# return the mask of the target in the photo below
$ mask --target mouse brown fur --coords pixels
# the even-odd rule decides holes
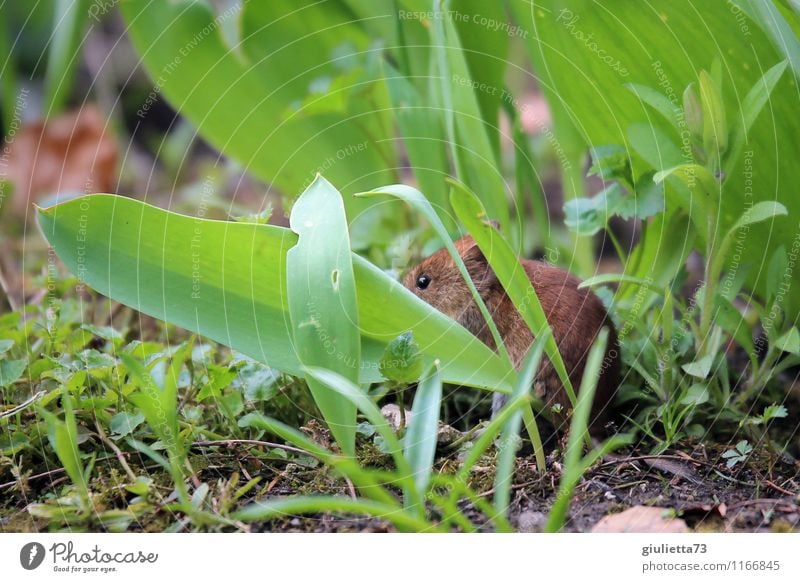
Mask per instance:
[[[590,431],[594,434],[601,433],[609,406],[617,386],[619,374],[619,350],[613,325],[598,297],[588,289],[578,289],[579,280],[564,270],[540,261],[520,259],[520,263],[531,281],[549,322],[574,388],[578,392],[589,351],[603,325],[609,328],[609,341],[596,391],[590,422]],[[495,348],[493,338],[465,282],[447,250],[443,248],[409,271],[404,279],[404,285],[416,295],[469,330],[491,348]],[[462,258],[473,281],[493,318],[514,366],[519,368],[533,340],[533,335],[507,295],[472,237],[468,236],[455,241],[456,249]],[[548,408],[559,403],[563,413],[553,416],[557,429],[563,429],[571,406],[566,392],[552,364],[545,358],[536,377],[533,390]]]

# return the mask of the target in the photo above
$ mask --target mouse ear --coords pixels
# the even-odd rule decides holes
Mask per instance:
[[[462,238],[459,242],[463,242],[462,248],[459,248],[459,252],[472,279],[479,291],[487,289],[493,286],[497,283],[497,279],[485,256],[477,244],[471,236]]]

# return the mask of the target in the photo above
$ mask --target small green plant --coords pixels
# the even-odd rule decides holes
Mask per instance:
[[[681,109],[655,89],[632,84],[629,88],[680,132],[683,127],[691,137],[688,161],[659,171],[664,157],[656,150],[673,151],[670,139],[655,131],[660,141],[652,142],[652,130],[632,126],[630,133],[635,150],[651,167],[635,175],[629,152],[618,146],[595,147],[591,172],[610,184],[594,198],[570,200],[565,206],[567,226],[583,237],[605,230],[610,236],[622,264],[634,271],[643,254],[640,248],[630,257],[608,228],[611,216],[645,221],[664,212],[669,204],[686,210],[688,241],[698,239],[704,246],[705,271],[703,279],[686,300],[681,292],[685,276],[680,255],[670,279],[664,280],[664,271],[644,278],[627,274],[590,277],[583,285],[591,288],[615,281],[622,286],[612,300],[608,290],[601,291],[611,304],[620,334],[624,362],[639,376],[650,391],[643,393],[632,382],[622,388],[620,400],[641,402],[634,424],[658,443],[657,450],[661,451],[687,436],[703,437],[706,419],[745,419],[744,403],[760,393],[780,371],[798,362],[791,350],[800,350],[796,327],[785,324],[774,283],[766,291],[767,308],[743,290],[749,267],[735,264],[725,273],[732,246],[757,222],[772,221],[787,213],[780,203],[762,200],[749,207],[725,230],[716,213],[724,181],[730,169],[741,160],[743,141],[787,65],[783,62],[768,70],[747,95],[737,116],[725,115],[718,72],[701,71],[698,83],[687,86]],[[733,382],[724,351],[729,337],[745,350],[749,363],[745,384]],[[770,279],[778,280],[785,269],[785,252],[781,246],[771,260]],[[757,357],[753,339],[757,324],[766,331],[768,343],[763,361]],[[737,298],[746,302],[759,317],[745,318],[736,306]],[[726,119],[738,120],[729,127]]]
[[[737,443],[734,448],[725,451],[722,455],[723,458],[727,459],[726,466],[730,469],[740,463],[744,464],[753,449],[749,442],[745,440],[742,440]]]

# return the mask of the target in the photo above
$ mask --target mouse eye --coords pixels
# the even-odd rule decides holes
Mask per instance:
[[[426,274],[422,274],[417,278],[416,283],[416,287],[421,290],[423,290],[427,288],[431,282],[431,277]]]

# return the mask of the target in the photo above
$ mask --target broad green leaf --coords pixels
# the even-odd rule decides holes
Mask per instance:
[[[784,55],[790,63],[796,77],[800,82],[800,41],[789,23],[772,0],[736,0],[736,4],[747,12],[753,21],[757,23],[770,39],[776,50]],[[799,14],[796,5],[794,5],[795,15]]]
[[[383,64],[388,89],[392,104],[392,110],[409,157],[410,165],[419,184],[419,189],[424,192],[452,237],[458,233],[450,211],[447,188],[444,179],[449,173],[445,138],[441,112],[431,105],[427,103],[413,83],[391,67],[387,62]]]
[[[298,244],[287,252],[287,295],[295,349],[300,363],[306,366],[317,366],[334,371],[354,382],[358,381],[361,358],[361,349],[357,315],[357,300],[347,225],[342,198],[338,191],[324,178],[319,175],[310,187],[299,197],[292,210],[290,218],[291,229],[298,235]],[[355,456],[356,407],[306,375],[307,380],[315,401],[337,441],[345,454]]]
[[[288,229],[265,225],[208,220],[174,214],[122,196],[90,195],[39,211],[41,230],[65,265],[84,282],[106,296],[149,315],[211,338],[275,369],[298,376],[304,374],[291,340],[286,287],[286,252],[297,243],[297,236]],[[389,342],[411,329],[422,353],[441,359],[443,381],[457,384],[510,391],[516,373],[477,338],[413,295],[379,269],[354,254],[353,264],[359,302],[358,317],[362,339],[361,383],[382,381],[377,366]]]
[[[440,4],[443,9],[450,8],[452,21],[457,32],[460,45],[467,64],[471,79],[478,82],[478,88],[474,90],[479,105],[480,117],[484,122],[487,134],[494,150],[498,154],[500,145],[499,112],[502,102],[511,98],[504,90],[504,84],[510,40],[514,29],[509,24],[502,2],[487,2],[483,0],[450,0]],[[471,139],[468,133],[464,138],[467,145]],[[485,89],[481,90],[481,84]]]
[[[204,1],[153,2],[149,0],[123,0],[121,7],[127,29],[149,75],[158,82],[158,88],[180,114],[186,117],[210,143],[240,163],[250,172],[287,193],[301,192],[322,168],[329,178],[353,191],[366,188],[366,180],[382,182],[391,181],[393,162],[390,142],[380,139],[389,133],[388,113],[379,91],[352,101],[347,115],[296,115],[287,120],[284,116],[291,107],[303,101],[312,83],[338,76],[353,60],[348,58],[368,49],[370,40],[339,2],[287,1],[247,2],[241,14],[242,50],[231,50],[220,31],[224,22],[240,16],[235,6],[215,14]],[[355,201],[354,214],[365,204]]]
[[[417,491],[424,495],[433,471],[433,465],[438,438],[438,433],[442,394],[442,384],[437,361],[427,370],[417,386],[412,408],[413,413],[403,440],[403,453],[410,466]]]
[[[532,284],[517,255],[508,243],[487,219],[486,211],[477,197],[462,184],[453,183],[455,187],[451,195],[451,203],[458,217],[475,240],[513,304],[535,337],[547,332],[545,350],[565,389],[573,405],[576,401],[575,394],[563,360],[545,313]]]

